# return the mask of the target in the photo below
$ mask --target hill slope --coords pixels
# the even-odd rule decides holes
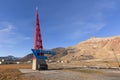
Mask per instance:
[[[52,49],[55,53],[56,51],[56,55],[52,56],[48,56],[48,59],[51,60],[56,61],[54,60],[58,61],[56,60],[62,60],[68,63],[67,65],[79,65],[84,66],[82,65],[89,66],[103,66],[105,67],[118,66],[118,64],[116,62],[115,54],[120,61],[120,36],[115,36],[117,37],[101,38],[96,38],[94,37],[80,43],[74,46],[73,46],[66,48],[56,48]],[[32,60],[32,58],[33,54],[30,54],[28,55],[24,57],[23,57],[21,61],[25,61]]]
[[[70,47],[67,48],[67,55],[61,58],[61,60],[73,61],[88,60],[102,60],[102,61],[106,60],[104,61],[109,60],[107,61],[111,60],[115,60],[115,54],[120,60],[120,36],[114,36],[116,37],[101,38],[96,38],[94,37],[80,43],[74,46]]]

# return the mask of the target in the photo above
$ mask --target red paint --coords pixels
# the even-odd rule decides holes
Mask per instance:
[[[35,50],[39,49],[43,49],[42,40],[40,29],[40,26],[38,12],[38,8],[36,11],[36,22],[35,27],[34,40],[34,49],[37,49]],[[41,54],[41,56],[44,56],[44,54]],[[34,56],[33,58],[35,58]]]

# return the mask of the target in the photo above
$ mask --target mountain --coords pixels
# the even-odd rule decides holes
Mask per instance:
[[[28,54],[25,56],[19,59],[19,61],[24,62],[31,61],[33,58],[33,54],[31,53],[29,54]]]
[[[113,66],[117,66],[117,58],[119,62],[120,58],[120,36],[115,36],[115,37],[99,38],[93,37],[85,41],[79,43],[75,45],[70,47],[64,48],[61,47],[52,49],[55,53],[56,51],[56,55],[51,55],[53,56],[47,55],[48,56],[48,60],[52,60],[54,61],[61,60],[65,62],[65,64],[74,65],[79,65],[84,66],[82,65],[93,66],[102,66],[106,67],[105,66],[109,67]],[[24,57],[20,59],[23,61],[33,60],[32,59],[33,54],[29,54]]]
[[[61,47],[57,47],[59,48],[55,48],[51,50],[57,54],[55,55],[48,55],[48,59],[51,60],[58,60],[62,57],[66,55],[67,55],[67,51],[66,48]]]
[[[3,60],[15,61],[19,60],[20,58],[9,55],[10,56],[0,57],[0,60],[5,59]]]
[[[61,58],[61,60],[68,61],[77,61],[88,60],[107,61],[111,61],[116,60],[115,57],[116,55],[119,60],[120,58],[120,36],[114,36],[116,37],[101,38],[99,38],[93,37],[74,46],[68,47],[67,50],[67,55]]]

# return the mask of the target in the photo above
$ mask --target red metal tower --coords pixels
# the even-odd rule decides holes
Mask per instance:
[[[43,49],[42,40],[40,29],[40,26],[38,13],[38,9],[36,7],[36,20],[35,27],[34,40],[34,50],[42,50]],[[37,70],[38,68],[38,64],[40,64],[39,61],[41,61],[37,59],[35,55],[33,55],[33,62],[32,69]],[[37,55],[42,56],[44,56],[44,53],[39,54],[41,53],[37,54]]]
[[[38,10],[36,10],[36,22],[35,27],[34,40],[34,49],[43,49],[42,40],[40,29],[39,18],[38,14]]]
[[[36,9],[36,22],[35,27],[34,40],[34,49],[36,50],[43,49],[42,40],[40,29],[39,18],[38,13],[38,9]],[[45,55],[41,53],[41,56],[43,56]]]
[[[50,50],[45,50],[43,49],[42,40],[40,29],[39,18],[38,13],[38,9],[36,9],[36,22],[35,27],[34,40],[34,49],[32,49],[33,54],[34,54],[33,58],[33,62],[32,69],[35,70],[42,70],[40,69],[45,70],[49,69],[48,68],[48,65],[47,65],[45,60],[47,59],[47,56],[44,56],[44,54],[54,54],[52,55],[56,54],[52,51]]]
[[[36,22],[35,27],[34,40],[34,49],[43,49],[42,40],[40,29],[39,18],[38,13],[38,9],[36,9]]]

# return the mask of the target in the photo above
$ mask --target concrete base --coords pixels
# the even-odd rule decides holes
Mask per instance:
[[[48,68],[48,67],[45,60],[41,59],[39,59],[33,58],[32,69],[35,70],[41,70],[39,69],[43,70],[47,70]],[[45,67],[45,65],[46,65],[46,66]]]
[[[38,62],[36,58],[33,58],[32,69],[34,70],[38,70],[38,65],[37,67]]]

